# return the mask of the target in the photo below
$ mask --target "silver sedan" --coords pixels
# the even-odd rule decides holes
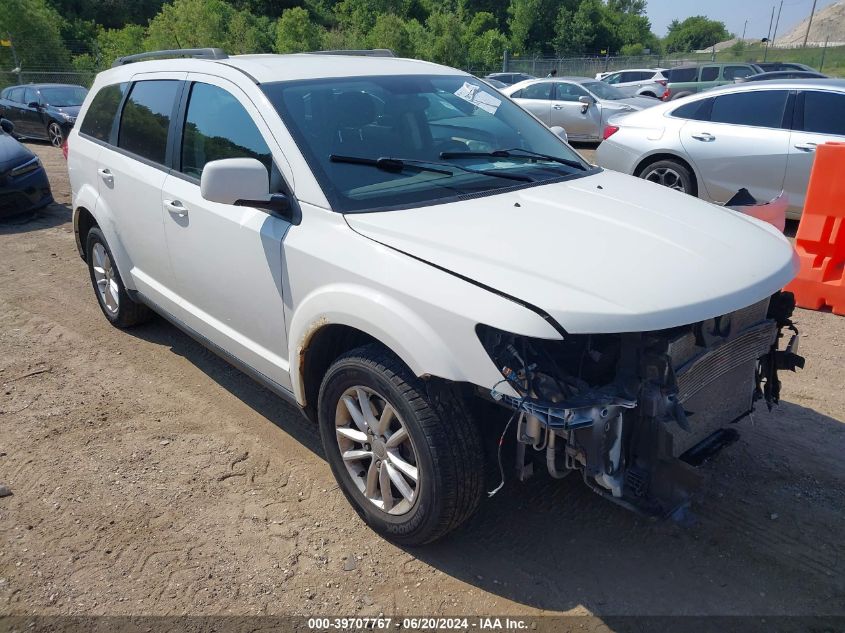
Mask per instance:
[[[648,97],[629,97],[614,87],[589,78],[573,77],[562,77],[524,81],[500,90],[550,127],[557,126],[563,127],[571,141],[600,141],[609,117],[623,113],[630,113],[661,104],[659,100]]]
[[[740,188],[746,188],[758,201],[768,201],[784,193],[788,196],[787,216],[795,219],[801,216],[816,146],[828,142],[845,140],[845,79],[803,79],[742,83],[718,88],[660,105],[647,111],[614,117],[605,133],[606,140],[597,149],[596,160],[600,166],[630,174],[721,204],[726,203]]]

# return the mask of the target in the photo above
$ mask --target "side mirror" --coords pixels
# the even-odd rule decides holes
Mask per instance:
[[[552,126],[550,129],[553,133],[559,137],[563,142],[568,143],[568,137],[567,133],[563,127],[559,126]]]
[[[206,200],[223,204],[254,207],[275,213],[295,224],[299,224],[300,219],[299,214],[293,209],[287,196],[283,194],[270,194],[268,169],[255,158],[233,158],[211,161],[204,166],[200,181],[201,196]]]
[[[34,101],[27,103],[28,107],[37,109],[41,107],[41,106],[38,102]]]
[[[585,113],[590,106],[595,102],[590,96],[583,95],[578,98],[578,100],[582,105],[581,112]]]
[[[12,135],[14,131],[15,126],[13,122],[9,120],[4,118],[0,118],[0,128],[2,128],[3,132],[8,133],[6,134]]]

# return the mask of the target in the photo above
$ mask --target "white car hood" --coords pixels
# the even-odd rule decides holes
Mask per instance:
[[[533,305],[550,315],[570,333],[601,333],[657,330],[700,321],[750,305],[781,289],[797,273],[798,261],[790,242],[773,228],[735,212],[642,180],[606,170],[591,176],[476,199],[413,209],[345,215],[352,229],[376,241]],[[495,315],[490,315],[490,325],[495,325]],[[413,285],[413,280],[398,280]]]

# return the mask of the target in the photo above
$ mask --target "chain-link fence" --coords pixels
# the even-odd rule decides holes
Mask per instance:
[[[0,72],[0,89],[10,85],[37,83],[56,83],[80,85],[88,87],[92,84],[96,73],[92,72],[64,71],[59,72],[43,71],[23,71],[19,72]]]
[[[689,63],[695,63],[696,59],[669,59],[656,55],[645,55],[647,56],[625,57],[620,56],[610,57],[553,58],[512,58],[508,60],[506,67],[508,72],[520,72],[539,77],[547,76],[552,70],[556,70],[558,76],[568,76],[593,77],[599,73],[634,68],[651,68],[662,67],[667,68]]]

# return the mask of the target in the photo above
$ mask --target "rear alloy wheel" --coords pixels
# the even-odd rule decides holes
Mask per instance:
[[[456,528],[470,516],[479,503],[483,488],[483,457],[478,431],[454,385],[420,380],[391,351],[372,343],[344,354],[331,365],[323,379],[318,400],[318,421],[326,458],[344,494],[362,519],[376,532],[402,545],[419,545],[433,541]]]
[[[128,295],[103,234],[99,228],[95,227],[89,231],[86,242],[86,257],[89,268],[90,277],[100,306],[107,319],[117,327],[124,328],[139,324],[149,319],[151,313],[147,307],[131,299]]]
[[[683,165],[675,161],[669,160],[662,160],[649,165],[640,172],[639,176],[644,179],[669,188],[688,194],[695,195],[693,184],[692,176],[687,168]]]
[[[53,147],[61,147],[64,140],[64,134],[60,125],[54,121],[49,124],[47,129],[48,139]]]

